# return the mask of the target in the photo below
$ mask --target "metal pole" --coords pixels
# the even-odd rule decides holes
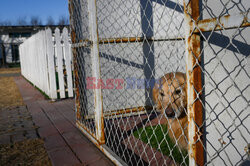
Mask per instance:
[[[202,85],[202,78],[201,61],[200,38],[200,34],[193,33],[193,31],[198,22],[199,16],[199,0],[184,0],[184,8],[185,30],[186,56],[186,65],[187,88],[188,102],[187,100],[188,106],[187,105],[188,113],[188,133],[189,143],[188,147],[189,155],[189,165],[191,166],[200,165],[198,166],[204,165],[204,155],[203,142],[201,137],[203,132],[202,133],[203,115],[203,108],[201,99]]]
[[[100,68],[99,49],[99,40],[98,36],[97,19],[97,15],[96,0],[88,0],[89,20],[89,25],[91,36],[92,45],[91,46],[91,52],[92,72],[92,76],[97,79],[99,79],[101,78],[100,73]],[[94,99],[95,114],[96,138],[100,144],[104,144],[105,142],[104,129],[103,107],[102,102],[102,94],[101,89],[94,88],[94,95],[95,101]]]
[[[79,85],[79,81],[77,67],[77,52],[76,48],[72,47],[72,51],[73,59],[72,59],[74,75],[73,74],[74,78],[75,96],[75,100],[76,116],[77,120],[79,120],[81,119],[80,108],[80,100]],[[71,32],[71,36],[72,44],[75,44],[76,42],[76,35],[74,23],[73,16],[73,12],[74,8],[72,0],[69,0],[69,6],[70,20]]]

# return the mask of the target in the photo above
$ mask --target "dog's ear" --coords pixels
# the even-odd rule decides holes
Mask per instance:
[[[154,104],[157,104],[159,92],[159,89],[155,83],[153,90],[152,89],[153,100]]]
[[[159,79],[157,82],[156,80],[154,87],[152,91],[153,101],[156,106],[156,107],[159,111],[161,108],[161,101],[159,99],[159,91],[162,87],[161,81]]]
[[[188,95],[187,92],[187,83],[185,78],[184,89],[185,90],[183,90],[185,94],[185,102],[187,103],[188,98],[187,95]]]

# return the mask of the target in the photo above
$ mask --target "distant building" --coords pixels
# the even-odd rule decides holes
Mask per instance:
[[[19,45],[25,41],[28,38],[40,30],[44,29],[48,26],[0,26],[0,64],[13,63],[19,63]],[[61,29],[66,26],[49,26],[53,31],[56,27],[59,27]]]

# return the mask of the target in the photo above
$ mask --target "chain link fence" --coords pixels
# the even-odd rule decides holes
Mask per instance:
[[[249,130],[250,69],[249,64],[250,40],[249,36],[250,4],[248,0],[235,1],[225,0],[215,1],[209,0],[88,0],[69,0],[72,46],[76,95],[77,126],[115,163],[119,165],[239,165],[249,160],[250,135]]]

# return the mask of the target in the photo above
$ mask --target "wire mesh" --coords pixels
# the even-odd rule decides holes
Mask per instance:
[[[194,58],[195,62],[190,71],[194,71],[197,67],[201,70],[202,88],[195,90],[195,96],[194,103],[198,101],[202,102],[203,116],[203,122],[199,126],[196,122],[195,128],[197,128],[196,134],[199,135],[198,131],[204,133],[197,142],[202,141],[202,147],[205,152],[205,157],[204,162],[208,165],[240,165],[245,160],[249,160],[248,154],[244,149],[249,145],[249,121],[248,117],[249,103],[249,83],[250,79],[249,74],[250,70],[247,64],[249,52],[245,53],[245,49],[249,49],[249,41],[247,38],[249,31],[249,27],[244,27],[246,22],[244,22],[249,11],[250,3],[246,1],[220,1],[215,3],[210,0],[203,1],[199,5],[200,11],[196,19],[191,10],[187,10],[187,15],[190,16],[192,27],[190,34],[190,38],[198,33],[201,40],[200,52],[197,56],[194,48],[191,48],[191,55]],[[205,27],[208,23],[200,27],[199,22],[203,20],[209,21],[207,19],[213,19],[210,24],[209,28]],[[186,1],[186,5],[193,5],[191,1]],[[204,26],[206,30],[204,31]]]
[[[96,0],[95,8],[90,7],[87,0],[70,0],[71,24],[76,86],[79,96],[76,95],[77,121],[90,133],[95,137],[98,129],[96,125],[96,103],[101,102],[103,115],[105,144],[115,155],[129,165],[239,165],[245,160],[249,159],[249,118],[250,81],[249,54],[250,50],[249,41],[249,12],[250,4],[248,0],[234,1],[223,0],[216,2],[209,0],[196,1],[186,0],[127,0]],[[100,69],[100,78],[93,77],[93,50],[94,43],[90,33],[98,35],[98,53]],[[89,19],[92,12],[96,12],[97,31],[91,30],[92,23]],[[101,89],[102,101],[96,100],[95,89]]]
[[[71,27],[72,47],[74,67],[74,72],[76,92],[76,103],[77,119],[78,123],[94,136],[95,136],[95,118],[93,117],[94,113],[94,98],[93,89],[87,87],[87,78],[91,78],[92,76],[91,52],[91,48],[86,45],[83,48],[84,42],[89,40],[90,36],[89,31],[89,27],[88,4],[87,0],[80,0],[76,1],[70,1],[69,5],[69,9],[71,14],[70,17]],[[87,118],[90,116],[91,118]]]

